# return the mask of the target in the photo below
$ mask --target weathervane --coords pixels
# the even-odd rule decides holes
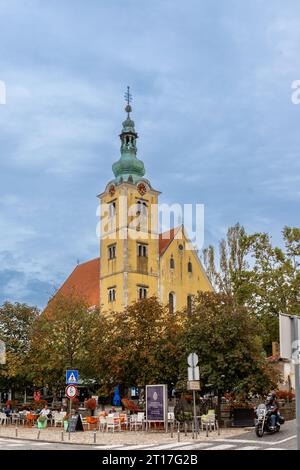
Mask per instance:
[[[132,113],[132,108],[130,104],[132,101],[132,96],[130,92],[130,88],[131,87],[127,86],[127,90],[124,95],[125,99],[127,103],[126,108],[125,106],[125,111],[126,111],[128,115],[128,119],[130,117],[129,114],[131,111]]]

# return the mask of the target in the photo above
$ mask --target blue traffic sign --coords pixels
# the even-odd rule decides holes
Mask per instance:
[[[78,370],[67,370],[66,373],[66,384],[78,384]]]

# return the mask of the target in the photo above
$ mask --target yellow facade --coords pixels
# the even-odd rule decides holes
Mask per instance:
[[[183,227],[179,227],[176,231],[175,238],[171,241],[166,250],[160,259],[160,293],[159,297],[162,303],[169,304],[170,300],[170,294],[173,295],[173,302],[174,310],[180,310],[186,308],[194,296],[200,291],[211,291],[212,288],[202,265],[195,250],[189,250],[190,243],[184,231]]]

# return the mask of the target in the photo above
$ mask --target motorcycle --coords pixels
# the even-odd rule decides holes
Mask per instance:
[[[278,411],[277,417],[276,424],[274,428],[272,428],[271,423],[271,416],[273,411],[273,407],[268,407],[264,404],[260,404],[256,409],[255,430],[257,436],[261,438],[264,434],[266,432],[272,433],[279,432],[281,424],[284,424],[284,419]]]

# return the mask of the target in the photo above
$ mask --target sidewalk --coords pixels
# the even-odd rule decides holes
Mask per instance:
[[[25,428],[21,426],[17,428],[17,435],[15,426],[0,426],[0,438],[10,438],[24,440],[37,440],[57,443],[61,443],[90,445],[94,445],[94,436],[96,435],[96,445],[110,446],[122,444],[123,445],[159,445],[177,442],[178,438],[176,430],[172,438],[170,432],[166,433],[162,431],[159,432],[155,431],[148,432],[142,431],[100,432],[88,431],[72,433],[68,433],[59,428],[48,428],[44,430],[39,430],[36,428]],[[207,438],[205,431],[201,431],[198,435],[198,439],[213,441],[219,438],[228,438],[242,434],[248,430],[244,428],[227,428],[222,430],[219,437],[217,431],[212,431]],[[192,433],[188,433],[186,437],[183,431],[180,434],[180,442],[190,441],[192,437]]]

